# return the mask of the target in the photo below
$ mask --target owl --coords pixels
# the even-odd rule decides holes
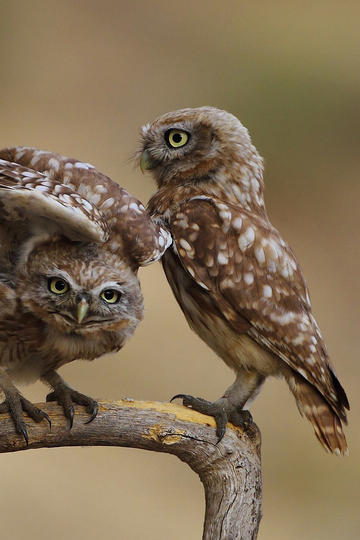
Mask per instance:
[[[0,150],[0,389],[4,396],[0,412],[10,412],[17,433],[28,442],[28,433],[23,417],[24,410],[34,421],[50,420],[47,414],[28,401],[16,388],[15,383],[42,380],[53,388],[46,401],[57,401],[62,407],[72,427],[75,403],[85,406],[90,416],[89,422],[95,418],[98,409],[96,401],[71,388],[57,373],[58,368],[76,359],[92,360],[104,354],[120,350],[136,328],[143,315],[143,300],[137,275],[138,268],[159,259],[172,239],[160,221],[152,220],[142,204],[116,183],[89,164],[52,153],[25,147],[15,147]]]
[[[330,362],[324,342],[312,312],[307,286],[295,255],[270,222],[264,205],[263,163],[245,128],[236,117],[211,106],[170,112],[143,127],[141,133],[141,148],[138,154],[141,170],[150,170],[159,188],[149,202],[148,208],[152,217],[165,220],[174,240],[162,259],[163,268],[178,303],[192,329],[236,374],[235,381],[216,402],[210,402],[184,394],[178,394],[184,405],[214,417],[216,421],[218,440],[222,438],[228,420],[237,425],[243,425],[251,421],[251,415],[244,408],[257,394],[267,376],[279,376],[286,379],[300,412],[311,422],[317,438],[326,450],[336,454],[347,454],[347,445],[342,426],[346,421],[347,398]]]

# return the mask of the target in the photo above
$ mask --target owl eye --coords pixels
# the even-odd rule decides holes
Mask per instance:
[[[53,277],[54,278],[49,278],[48,283],[48,287],[51,292],[55,294],[60,295],[65,293],[69,290],[69,286],[67,282],[64,280],[59,278]]]
[[[117,290],[113,289],[106,289],[102,291],[100,295],[103,300],[107,303],[112,304],[114,304],[118,302],[120,298],[120,294]]]
[[[173,129],[174,130],[170,130],[165,133],[165,139],[168,145],[173,148],[178,148],[183,146],[186,145],[190,137],[190,136],[187,132]]]

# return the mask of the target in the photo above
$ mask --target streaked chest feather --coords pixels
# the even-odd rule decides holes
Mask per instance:
[[[57,369],[63,365],[77,359],[92,360],[107,353],[120,349],[125,341],[125,337],[114,333],[98,331],[88,335],[64,334],[50,328],[45,328],[37,346],[29,342],[13,341],[3,344],[0,351],[2,365],[14,381],[29,383],[38,379],[50,369]]]

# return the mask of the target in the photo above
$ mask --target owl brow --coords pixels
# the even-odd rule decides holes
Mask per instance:
[[[122,283],[114,281],[105,281],[107,282],[103,282],[94,289],[100,289],[102,290],[108,288],[120,288],[122,291],[123,289],[123,285],[124,287],[125,283],[126,282]]]
[[[70,276],[66,271],[63,271],[57,268],[53,268],[48,271],[48,272],[41,274],[41,277],[47,280],[50,278],[54,277],[62,279],[66,281],[70,287],[72,289],[76,288],[76,283]]]

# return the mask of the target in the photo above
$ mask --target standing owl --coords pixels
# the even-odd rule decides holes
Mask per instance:
[[[180,393],[184,405],[215,417],[218,439],[222,438],[228,420],[240,426],[252,417],[242,408],[256,395],[268,375],[285,377],[301,413],[311,422],[317,437],[325,449],[336,454],[347,454],[347,444],[342,428],[349,405],[346,395],[330,363],[324,342],[312,313],[307,287],[297,259],[267,217],[263,195],[263,163],[246,130],[235,116],[210,106],[168,113],[143,127],[141,132],[142,146],[139,156],[141,170],[151,170],[159,189],[148,202],[151,216],[165,220],[173,236],[173,243],[162,259],[164,270],[174,294],[190,326],[236,373],[235,381],[220,399],[212,403]]]
[[[31,382],[40,378],[54,389],[47,397],[47,401],[58,401],[72,426],[74,411],[73,403],[84,405],[89,413],[90,421],[98,414],[96,401],[74,390],[65,383],[56,370],[63,365],[76,359],[92,360],[106,353],[119,350],[133,333],[143,314],[143,300],[137,276],[138,268],[160,258],[170,241],[170,235],[161,225],[149,217],[142,204],[117,184],[89,164],[31,148],[16,147],[0,150],[0,387],[6,399],[0,406],[0,412],[10,412],[17,432],[28,442],[27,428],[23,419],[23,410],[37,422],[49,417],[22,396],[13,384],[17,382]]]

